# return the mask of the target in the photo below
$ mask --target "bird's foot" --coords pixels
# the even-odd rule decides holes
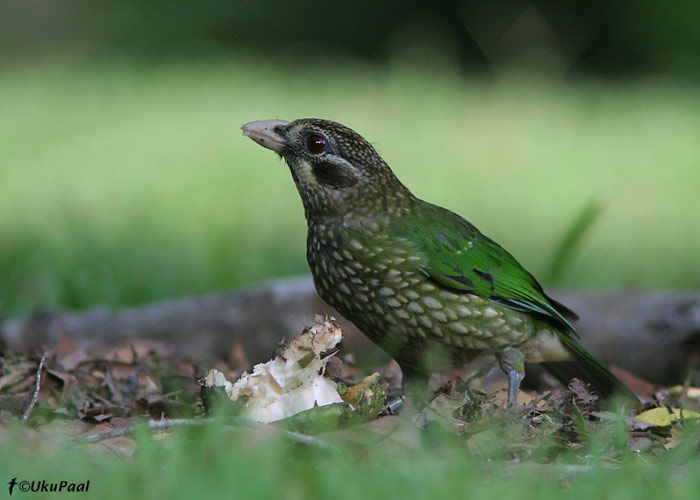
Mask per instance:
[[[525,371],[512,370],[507,373],[508,379],[508,396],[507,407],[512,407],[517,401],[517,397],[519,390],[520,385],[525,376]]]
[[[507,407],[513,406],[517,401],[517,395],[519,391],[520,385],[525,376],[524,367],[524,354],[517,349],[511,347],[504,350],[499,354],[499,365],[508,378],[508,396]]]

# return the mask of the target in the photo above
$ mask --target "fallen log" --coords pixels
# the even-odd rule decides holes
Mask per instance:
[[[100,307],[84,311],[42,312],[25,317],[8,319],[0,324],[0,341],[10,349],[24,351],[51,346],[66,338],[88,352],[100,346],[146,339],[164,341],[177,353],[192,359],[208,360],[228,357],[233,343],[239,343],[248,358],[255,363],[267,359],[283,338],[289,339],[298,332],[301,325],[324,312],[336,316],[347,330],[343,351],[356,353],[355,357],[376,360],[383,355],[350,324],[317,296],[310,277],[304,277],[273,281],[253,287],[167,301],[117,310]],[[577,324],[584,345],[605,362],[625,369],[651,382],[667,385],[680,382],[689,365],[700,359],[700,292],[644,291],[587,292],[575,291],[558,291],[552,295],[580,314],[581,319]]]

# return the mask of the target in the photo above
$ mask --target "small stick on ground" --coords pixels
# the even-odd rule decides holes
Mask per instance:
[[[31,399],[29,404],[24,413],[22,420],[24,422],[26,422],[30,416],[39,399],[40,386],[41,382],[41,372],[42,372],[45,360],[48,358],[48,352],[44,352],[43,356],[41,358],[37,368],[36,375],[35,388]]]
[[[150,430],[155,431],[166,430],[173,427],[182,426],[196,427],[205,425],[211,422],[202,420],[186,419],[166,419],[162,420],[152,420],[147,422],[147,424],[138,424],[121,428],[115,429],[101,433],[92,434],[77,440],[74,444],[87,444],[96,443],[105,440],[132,434],[136,432],[141,427],[145,426]]]
[[[165,430],[176,427],[198,427],[215,424],[217,421],[213,419],[166,419],[162,420],[151,420],[144,424],[138,424],[101,433],[92,434],[77,440],[73,443],[75,445],[96,443],[105,440],[132,434],[141,428],[145,427],[151,431],[156,431]],[[324,450],[337,451],[336,447],[313,436],[283,429],[270,427],[285,437],[295,442],[316,447]],[[255,422],[236,419],[235,425],[225,425],[224,430],[239,430],[242,428],[265,428],[269,427],[265,424],[259,424]]]

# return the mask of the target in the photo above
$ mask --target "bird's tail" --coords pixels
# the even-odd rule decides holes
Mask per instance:
[[[640,406],[641,402],[635,393],[629,388],[599,360],[592,355],[582,346],[572,338],[563,337],[565,344],[574,356],[574,360],[570,361],[541,363],[560,381],[566,386],[574,377],[588,383],[604,399],[615,397],[623,399],[636,407]]]

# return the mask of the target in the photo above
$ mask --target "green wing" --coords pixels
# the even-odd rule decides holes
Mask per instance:
[[[388,229],[390,234],[408,241],[422,256],[421,271],[440,284],[453,290],[471,293],[494,301],[516,310],[539,314],[552,320],[561,326],[556,332],[575,357],[573,361],[546,363],[547,368],[566,385],[572,377],[578,377],[592,384],[602,395],[607,396],[617,392],[639,406],[639,398],[602,363],[575,340],[576,332],[568,319],[578,319],[576,314],[546,295],[537,280],[528,272],[502,247],[479,232],[477,228],[456,214],[440,207],[426,203],[412,213],[410,218],[405,218],[391,225]]]
[[[418,210],[410,217],[390,225],[389,232],[410,242],[423,256],[421,271],[442,285],[459,291],[468,292],[499,303],[516,310],[537,313],[553,320],[562,326],[565,332],[576,335],[575,330],[568,319],[577,319],[576,314],[547,296],[535,278],[528,272],[502,247],[481,233],[478,229],[456,214],[440,207],[426,203]]]

